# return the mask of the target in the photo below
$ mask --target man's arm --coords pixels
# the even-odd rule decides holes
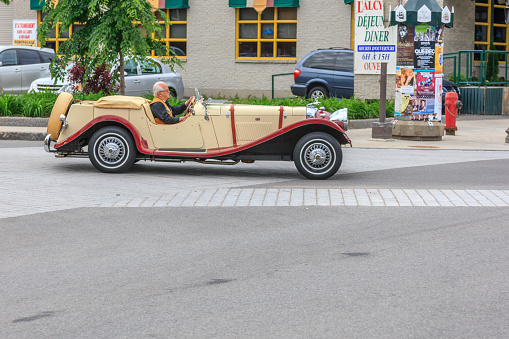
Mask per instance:
[[[187,107],[185,103],[182,104],[178,106],[171,106],[167,104],[170,109],[171,109],[174,116],[180,115],[180,114],[184,113]]]
[[[166,108],[165,108],[163,103],[159,102],[155,102],[157,103],[154,103],[150,106],[155,119],[156,118],[158,118],[164,122],[166,124],[174,124],[179,122],[180,121],[179,117],[172,117],[167,113]],[[175,116],[175,111],[173,111],[173,107],[170,106],[170,110],[171,108]]]

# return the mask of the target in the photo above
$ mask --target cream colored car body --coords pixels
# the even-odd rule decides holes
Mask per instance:
[[[98,139],[93,136],[108,127],[122,129],[128,133],[122,135],[117,139],[128,139],[132,136],[136,149],[130,152],[136,152],[135,158],[139,160],[174,160],[215,161],[292,160],[294,143],[308,132],[302,130],[309,127],[311,131],[324,131],[338,140],[339,144],[351,143],[345,133],[335,123],[321,119],[306,119],[306,107],[239,105],[234,105],[224,102],[205,101],[201,100],[194,105],[191,116],[183,122],[176,124],[156,124],[150,108],[150,102],[142,97],[108,96],[94,102],[80,102],[69,105],[70,96],[63,104],[57,101],[53,110],[48,127],[48,136],[45,141],[45,150],[54,152],[59,156],[73,156],[86,155],[100,157],[106,149],[113,154],[129,153],[128,145],[116,146],[115,141],[107,145],[108,139],[95,147],[104,147],[91,155],[89,142]],[[108,172],[122,171],[127,170],[120,165],[110,170],[97,167],[91,156],[91,160],[98,169]],[[284,144],[284,150],[277,151],[279,143]],[[62,113],[57,124],[55,115]],[[104,159],[110,161],[107,153]],[[118,138],[113,130],[113,138]],[[60,112],[68,108],[68,112]],[[287,137],[294,134],[293,139]],[[273,143],[266,147],[265,143]]]
[[[67,116],[68,127],[61,132],[57,140],[57,144],[63,143],[95,119],[106,116],[117,116],[130,122],[144,137],[150,149],[172,149],[176,150],[195,149],[216,149],[234,146],[231,113],[231,105],[215,103],[209,104],[205,107],[200,101],[194,107],[195,114],[184,122],[176,124],[156,124],[150,109],[149,101],[143,98],[133,97],[111,96],[103,98],[96,102],[82,102],[71,106]],[[236,146],[240,146],[264,137],[279,130],[280,106],[234,105],[234,120],[236,136]],[[306,108],[283,106],[282,128],[298,121],[306,119]],[[204,118],[207,114],[209,119]]]

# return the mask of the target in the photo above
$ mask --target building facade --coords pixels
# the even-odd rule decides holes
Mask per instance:
[[[186,89],[184,95],[192,95],[195,87],[210,96],[218,97],[241,96],[271,96],[273,74],[287,74],[274,77],[275,96],[282,97],[291,95],[290,86],[293,82],[293,76],[285,73],[292,73],[299,60],[311,51],[321,48],[338,47],[353,48],[353,3],[345,4],[350,0],[267,0],[268,7],[259,13],[253,8],[254,0],[147,0],[164,10],[172,21],[172,25],[162,33],[166,44],[171,46],[183,63],[181,72]],[[455,9],[454,28],[445,30],[445,53],[461,50],[486,49],[492,37],[498,49],[508,51],[508,25],[501,21],[505,6],[500,5],[498,0],[437,0],[440,5]],[[0,3],[0,45],[12,44],[12,21],[18,19],[42,19],[41,5],[38,0],[13,0],[9,6]],[[356,97],[371,98],[379,97],[379,76],[355,76],[355,93]],[[58,50],[59,44],[81,26],[76,25],[66,32],[60,32],[57,26],[47,46]],[[385,0],[386,19],[390,5],[394,9],[402,0]],[[388,86],[388,97],[393,95],[393,86]],[[453,72],[445,62],[445,73]],[[394,77],[389,75],[389,84],[393,83]]]

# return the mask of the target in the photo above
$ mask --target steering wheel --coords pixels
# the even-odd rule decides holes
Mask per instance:
[[[197,101],[195,96],[194,98],[187,107],[186,110],[186,116],[191,110],[191,114],[194,115],[195,115],[194,106],[196,103]]]

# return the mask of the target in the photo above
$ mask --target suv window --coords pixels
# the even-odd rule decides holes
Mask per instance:
[[[319,52],[312,55],[304,62],[303,66],[309,68],[314,68],[332,70],[336,69],[336,61],[338,53],[336,52]]]
[[[50,63],[54,56],[54,54],[45,52],[40,52],[42,58],[44,63]]]
[[[18,50],[18,52],[20,59],[20,65],[24,65],[35,64],[41,63],[41,59],[38,52],[37,51],[29,50]]]
[[[350,72],[353,73],[354,71],[354,66],[353,53],[339,53],[336,66],[336,71],[346,72]]]
[[[2,65],[5,66],[10,66],[17,65],[17,59],[16,50],[7,50],[0,53],[0,62],[2,62]]]

